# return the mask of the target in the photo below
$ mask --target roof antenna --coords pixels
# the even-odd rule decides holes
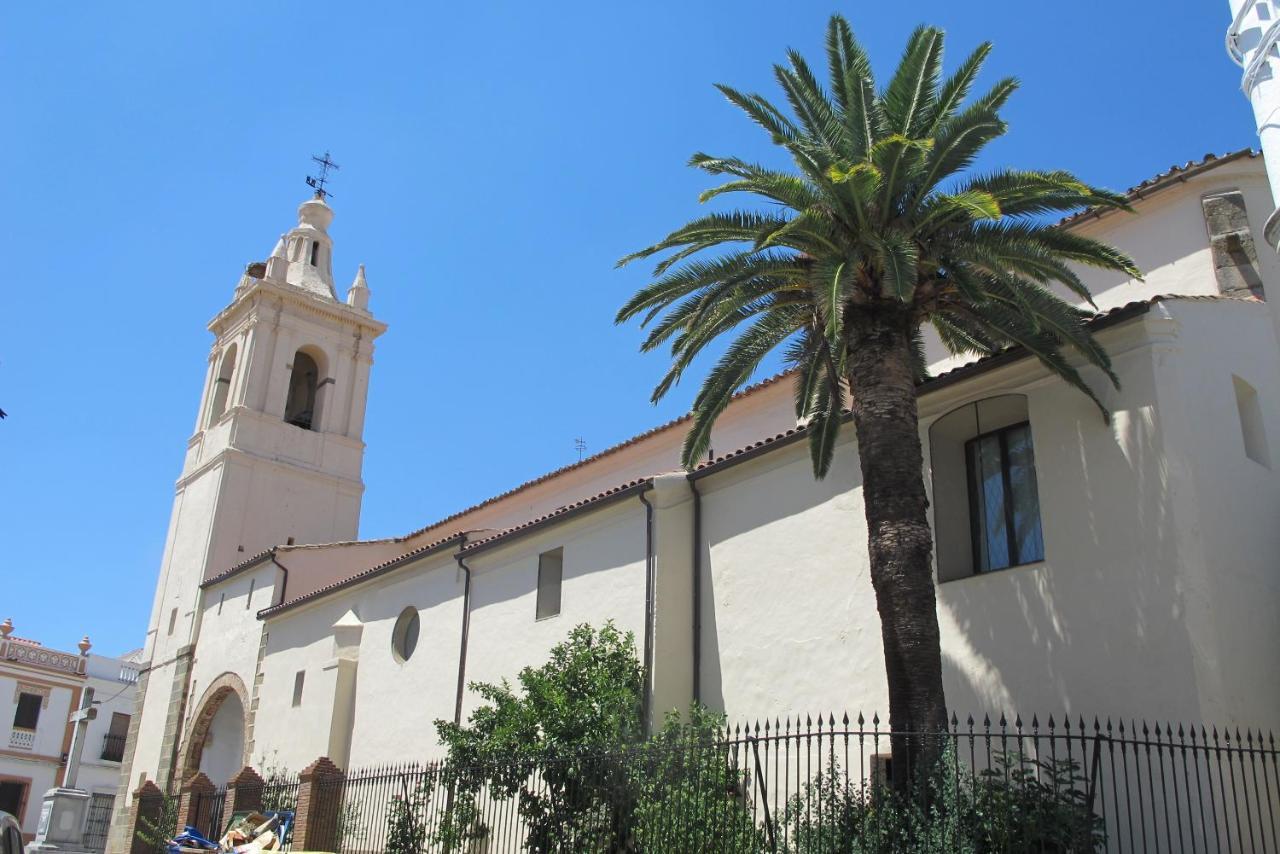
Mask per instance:
[[[341,167],[331,160],[329,152],[327,150],[322,157],[312,156],[311,159],[320,166],[320,174],[318,178],[310,176],[306,176],[306,184],[316,190],[315,198],[322,200],[333,195],[325,187],[326,182],[330,179],[328,174],[331,169],[337,171]]]
[[[583,460],[587,445],[584,439],[580,437],[574,439],[574,445],[575,449],[578,453],[578,461],[580,462]]]

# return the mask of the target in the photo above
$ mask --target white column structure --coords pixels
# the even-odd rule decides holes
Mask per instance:
[[[1280,71],[1280,0],[1228,0],[1233,18],[1226,36],[1227,51],[1233,60],[1242,67],[1242,90],[1252,105],[1261,148],[1266,166],[1273,200],[1280,200],[1280,80],[1277,76]],[[1272,248],[1280,248],[1280,208],[1269,214],[1263,236]]]
[[[319,194],[298,206],[298,225],[281,237],[267,262],[250,264],[236,286],[231,303],[208,324],[214,338],[195,433],[190,437],[176,492],[147,638],[137,733],[126,748],[127,787],[136,787],[142,776],[169,787],[185,746],[187,724],[198,713],[188,684],[192,658],[200,653],[200,582],[271,547],[288,542],[325,543],[357,538],[362,492],[363,420],[374,341],[387,327],[370,314],[363,267],[346,302],[334,290],[332,268],[331,209]],[[255,609],[271,604],[265,596]]]

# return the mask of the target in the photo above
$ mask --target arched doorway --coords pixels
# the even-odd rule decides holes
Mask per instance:
[[[247,693],[241,679],[233,673],[224,673],[207,688],[199,703],[184,749],[180,780],[185,780],[198,771],[204,772],[216,786],[223,786],[249,762],[245,754]]]

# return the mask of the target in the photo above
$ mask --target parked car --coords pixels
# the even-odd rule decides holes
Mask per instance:
[[[25,849],[19,824],[16,818],[7,812],[0,811],[0,854],[21,854]]]

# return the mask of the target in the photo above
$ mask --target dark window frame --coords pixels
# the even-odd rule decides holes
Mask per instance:
[[[43,696],[20,690],[18,701],[15,705],[15,709],[12,728],[34,733],[37,729],[44,701]],[[32,713],[33,719],[30,726],[18,721],[23,712],[23,701],[29,698],[35,700],[34,709]],[[28,708],[32,704],[28,703]]]
[[[1017,539],[1014,516],[1014,502],[1009,460],[1009,433],[1025,428],[1032,451],[1034,472],[1034,441],[1029,420],[1023,420],[975,436],[964,442],[964,453],[968,493],[973,575],[983,575],[1044,562],[1043,524],[1038,491],[1038,472],[1036,478],[1036,510],[1041,532],[1041,556],[1023,561]],[[999,441],[1001,475],[1003,495],[1003,510],[1009,563],[1003,566],[981,569],[981,544],[984,538],[978,508],[982,499],[978,494],[980,473],[974,470],[975,455],[972,450],[980,441],[996,436]]]
[[[561,615],[563,608],[564,553],[564,547],[558,547],[538,554],[535,593],[535,622],[557,618]],[[558,564],[558,575],[554,587],[554,601],[552,601],[552,586],[547,575],[550,565],[550,560],[544,563],[544,559],[554,559]],[[554,610],[550,609],[554,604]]]

